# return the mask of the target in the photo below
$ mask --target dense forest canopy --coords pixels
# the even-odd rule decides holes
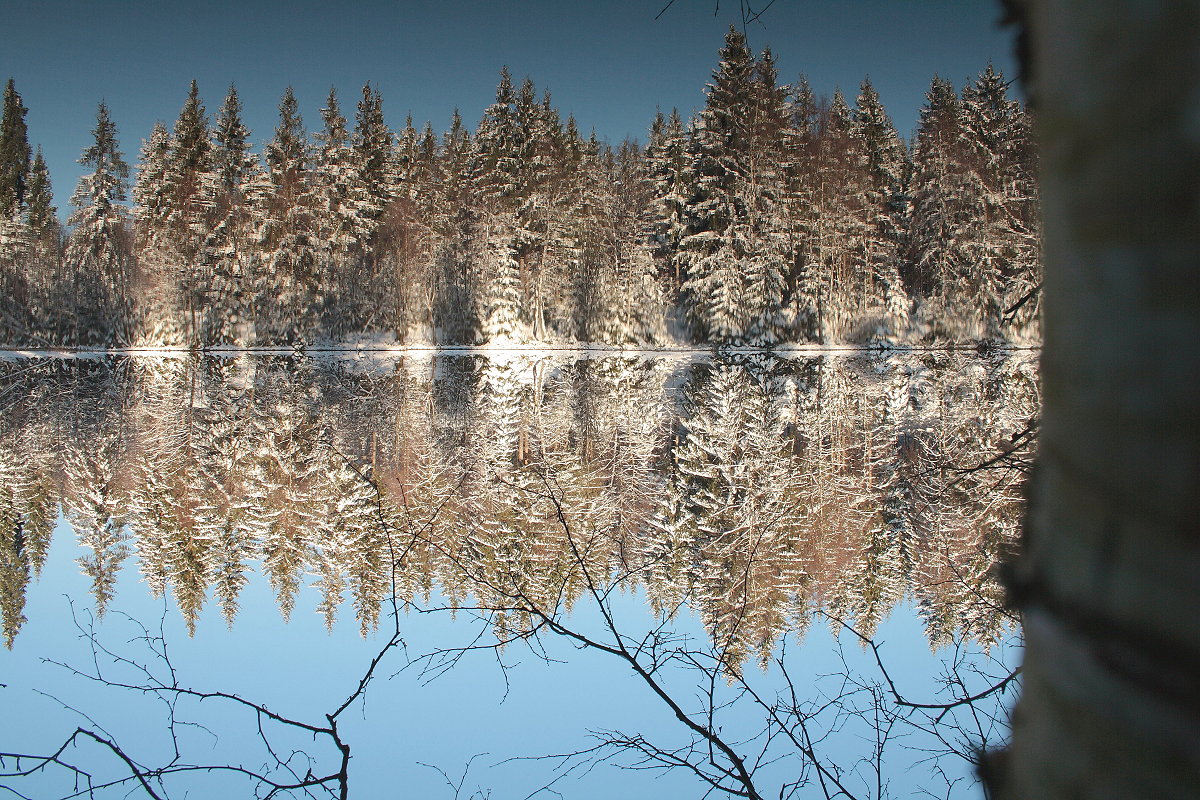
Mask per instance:
[[[646,143],[613,146],[583,135],[528,78],[518,86],[503,69],[495,99],[472,132],[456,113],[448,130],[387,127],[380,93],[367,84],[350,115],[332,89],[310,136],[292,90],[284,92],[277,126],[260,157],[253,153],[234,86],[211,118],[194,81],[174,126],[157,125],[142,144],[133,181],[107,107],[101,102],[66,229],[57,220],[44,159],[29,144],[23,101],[9,79],[0,128],[0,342],[11,346],[156,347],[583,342],[619,345],[832,343],[1038,341],[1041,278],[1038,197],[1028,112],[1006,94],[1007,81],[990,66],[961,91],[934,77],[912,146],[901,140],[869,79],[854,97],[817,98],[804,79],[781,85],[769,49],[754,57],[740,32],[730,30],[698,116],[686,121],[675,111],[655,118]]]

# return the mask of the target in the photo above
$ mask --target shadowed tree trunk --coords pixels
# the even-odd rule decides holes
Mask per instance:
[[[1200,8],[1197,0],[1029,0],[1034,90],[1040,126],[1045,236],[1044,412],[1039,470],[1032,499],[1025,556],[1013,575],[1013,596],[1024,612],[1027,641],[1025,684],[999,794],[1011,798],[1196,797],[1200,784],[1200,399]]]

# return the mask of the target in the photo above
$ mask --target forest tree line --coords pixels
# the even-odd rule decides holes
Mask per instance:
[[[280,103],[278,126],[258,157],[234,86],[211,121],[194,81],[174,127],[158,123],[142,144],[134,181],[108,108],[101,102],[67,225],[58,223],[44,158],[29,145],[22,99],[9,79],[0,131],[0,340],[18,346],[257,346],[353,343],[448,344],[559,342],[653,345],[679,341],[710,344],[1037,341],[1039,330],[1040,242],[1036,163],[1027,110],[1007,95],[1005,78],[990,66],[960,92],[944,78],[933,79],[911,148],[898,134],[869,79],[851,104],[841,92],[818,99],[803,78],[791,86],[779,83],[770,50],[755,58],[738,31],[729,31],[700,113],[686,123],[677,112],[657,115],[644,146],[629,141],[614,147],[582,134],[528,78],[517,87],[503,69],[495,100],[472,133],[456,111],[448,131],[387,127],[380,93],[367,84],[349,120],[332,89],[320,113],[320,128],[310,137],[290,87]]]

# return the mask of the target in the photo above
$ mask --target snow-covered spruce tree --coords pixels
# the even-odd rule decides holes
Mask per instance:
[[[1018,103],[1007,98],[1004,77],[990,66],[962,92],[961,101],[951,104],[945,84],[932,87],[922,124],[915,173],[911,255],[914,282],[928,288],[924,314],[932,334],[954,338],[1001,338],[1037,332],[1037,294],[1040,283],[1040,228],[1033,153],[1027,116]]]
[[[355,131],[353,145],[358,158],[358,169],[365,186],[370,202],[368,211],[376,221],[394,195],[396,179],[393,152],[393,136],[383,117],[382,98],[380,92],[367,84],[362,89],[362,97],[357,106]]]
[[[436,238],[432,295],[432,325],[438,342],[454,344],[472,342],[479,327],[475,314],[475,287],[469,247],[472,186],[470,168],[474,145],[457,109],[453,114],[450,128],[442,137],[440,157],[440,186],[434,194],[434,208],[431,219]]]
[[[212,201],[205,176],[212,170],[212,145],[205,109],[199,98],[197,83],[192,80],[187,98],[174,127],[165,165],[164,178],[167,205],[164,226],[169,243],[174,279],[179,288],[185,341],[195,344],[205,342],[207,329],[206,310],[211,288],[210,264],[205,263],[204,243],[207,237]]]
[[[36,150],[30,170],[25,199],[25,232],[27,239],[21,259],[21,273],[16,281],[24,288],[23,307],[18,314],[15,309],[12,318],[24,321],[25,328],[21,337],[43,345],[50,341],[46,332],[55,329],[53,321],[61,313],[62,299],[56,296],[62,247],[62,227],[58,220],[47,167],[40,146]],[[11,298],[17,301],[20,296],[14,293]]]
[[[31,166],[31,154],[24,118],[27,111],[10,77],[3,94],[3,111],[0,117],[0,332],[0,340],[16,342],[24,336],[30,322],[27,312],[30,296],[26,272],[30,254],[31,236],[25,217],[26,192]]]
[[[329,288],[323,309],[324,327],[335,339],[360,329],[365,320],[360,307],[362,300],[356,261],[372,232],[374,214],[366,184],[362,179],[358,156],[351,143],[346,119],[341,114],[335,89],[331,88],[322,112],[323,130],[316,135],[318,141],[314,174],[318,233],[317,240],[321,246],[321,273]]]
[[[212,168],[207,176],[212,203],[211,224],[204,246],[211,274],[205,341],[212,344],[246,344],[253,340],[249,329],[251,288],[247,284],[248,269],[252,253],[252,218],[248,195],[249,187],[261,170],[258,160],[250,152],[249,131],[241,119],[242,106],[235,87],[231,85],[219,112],[212,133]]]
[[[139,322],[136,340],[144,345],[184,343],[182,312],[183,304],[172,260],[173,256],[171,238],[166,222],[169,212],[168,185],[166,179],[167,164],[171,145],[171,135],[162,122],[156,122],[148,139],[143,142],[133,189],[134,245],[138,265],[136,287]]]
[[[852,292],[861,292],[860,307],[860,336],[894,338],[905,335],[909,322],[909,301],[899,276],[902,234],[905,227],[908,200],[906,192],[910,168],[907,152],[869,79],[862,82],[852,117],[851,135],[857,140],[858,176],[861,181],[860,213],[854,233],[856,253],[863,282],[861,287],[846,287]]]
[[[576,209],[571,190],[581,165],[578,130],[566,131],[547,90],[540,103],[535,101],[535,85],[527,78],[516,96],[515,109],[521,136],[518,168],[519,172],[517,226],[515,241],[522,279],[522,318],[535,338],[544,339],[551,333],[563,336],[577,335],[581,315],[588,312],[571,301],[577,300],[572,291],[572,256]]]
[[[852,113],[841,91],[837,89],[818,123],[820,131],[816,147],[813,201],[815,223],[809,227],[808,257],[803,276],[804,296],[815,305],[808,310],[813,338],[824,343],[845,340],[852,328],[857,312],[856,288],[864,283],[856,267],[852,245],[856,214],[860,203],[858,173],[857,142],[854,137]]]
[[[656,234],[655,184],[649,173],[646,159],[635,143],[624,143],[616,154],[615,167],[616,204],[612,216],[616,221],[617,235],[614,239],[616,282],[619,307],[612,314],[618,321],[619,344],[655,344],[667,341],[667,314],[672,302],[672,283],[663,276],[660,262],[654,257],[659,245]]]
[[[681,262],[673,257],[686,230],[686,206],[692,190],[691,160],[688,151],[688,137],[677,109],[673,109],[670,115],[657,114],[651,129],[644,156],[647,174],[652,182],[654,191],[653,202],[655,257],[660,264],[660,271],[670,279],[671,296],[677,296],[682,286]]]
[[[562,192],[556,204],[553,227],[547,239],[547,259],[558,263],[558,268],[549,271],[553,278],[551,318],[568,335],[583,341],[598,341],[603,339],[602,331],[607,322],[603,317],[610,293],[607,244],[612,238],[614,220],[605,216],[611,205],[615,187],[609,181],[605,154],[594,139],[582,140],[573,116],[568,119],[563,139]]]
[[[433,136],[418,132],[410,115],[398,137],[394,157],[396,180],[393,199],[386,208],[376,235],[375,257],[378,271],[387,290],[387,303],[379,309],[379,328],[404,340],[411,338],[428,339],[431,326],[434,234],[429,214],[435,190],[434,175],[436,168],[436,141]]]
[[[394,305],[394,281],[380,253],[383,248],[381,226],[384,215],[397,193],[397,179],[393,135],[384,120],[381,93],[366,83],[356,108],[355,127],[352,139],[357,175],[366,192],[365,205],[362,210],[367,237],[357,258],[359,273],[356,305],[358,318],[353,327],[363,331],[388,331],[392,329],[392,309]]]
[[[905,281],[912,293],[920,299],[923,322],[941,326],[959,310],[950,308],[944,287],[953,284],[957,268],[954,251],[954,234],[969,210],[964,195],[961,116],[958,99],[954,87],[949,81],[935,76],[926,95],[913,151],[913,172],[910,191],[910,210]]]
[[[750,232],[754,243],[745,274],[748,314],[752,320],[749,332],[751,342],[762,344],[771,343],[780,335],[783,322],[780,315],[792,254],[786,215],[791,170],[789,141],[792,137],[787,87],[779,85],[772,52],[765,48],[756,64],[753,93],[751,146],[748,159],[751,206]]]
[[[785,112],[769,53],[757,65],[739,31],[731,29],[720,52],[720,61],[707,90],[707,101],[693,132],[691,147],[695,187],[687,206],[689,228],[677,248],[678,271],[685,276],[682,296],[695,330],[701,338],[715,343],[771,341],[775,336],[776,316],[782,304],[785,265],[784,240],[776,234],[776,205],[781,188],[778,183],[781,132],[786,125]]]
[[[580,249],[582,274],[589,276],[590,284],[586,302],[580,303],[584,323],[579,332],[580,339],[621,345],[656,343],[665,337],[665,298],[653,255],[652,232],[655,223],[651,210],[654,188],[646,173],[646,164],[635,143],[626,142],[616,151],[586,158],[579,168],[577,181],[586,187],[592,187],[592,200],[587,207],[590,213],[581,218],[584,247]]]
[[[975,272],[978,291],[976,305],[984,310],[983,333],[990,338],[1002,338],[1015,332],[1011,323],[1038,331],[1036,293],[1041,284],[1040,251],[1040,214],[1035,172],[1036,150],[1032,142],[1029,118],[1020,103],[1007,97],[1007,80],[989,64],[976,80],[963,90],[961,107],[966,165],[979,194],[975,209],[977,227],[964,231],[966,270]],[[1010,314],[1009,309],[1024,299],[1025,304]]]
[[[212,146],[206,115],[194,80],[171,134],[158,123],[143,147],[134,194],[138,264],[136,287],[138,326],[134,341],[147,345],[207,344],[207,312],[211,291],[211,266],[204,245],[210,230],[213,200],[208,176],[212,169]]]
[[[316,238],[316,196],[312,188],[311,157],[307,136],[293,90],[287,87],[280,105],[280,120],[265,150],[266,171],[253,188],[258,247],[258,254],[254,267],[254,303],[255,341],[261,344],[300,344],[316,335],[326,288],[321,282],[319,248]]]
[[[789,244],[790,273],[788,277],[789,292],[786,309],[789,335],[800,340],[818,340],[821,334],[818,316],[823,300],[824,277],[821,262],[819,200],[821,193],[820,177],[821,137],[823,116],[807,78],[802,74],[789,90],[788,107],[790,122],[785,132],[784,145],[784,163],[788,189],[784,197],[782,213]]]
[[[65,253],[65,268],[74,298],[73,329],[56,332],[65,343],[88,346],[108,346],[128,341],[131,318],[130,279],[133,261],[127,213],[121,204],[126,198],[129,169],[119,149],[116,127],[110,118],[107,105],[103,101],[98,105],[96,125],[92,132],[94,141],[81,155],[79,163],[92,170],[81,178],[71,199],[74,210],[69,219],[72,230]]]
[[[39,145],[34,156],[30,171],[26,194],[26,219],[35,242],[52,253],[57,249],[61,233],[61,227],[57,218],[57,210],[53,203],[53,197],[49,172]]]
[[[14,81],[11,77],[7,82],[3,96],[3,109],[0,115],[0,220],[9,221],[19,218],[24,209],[32,155],[25,120],[27,110],[20,95],[15,89]]]
[[[522,148],[522,134],[516,118],[515,97],[508,69],[503,68],[494,103],[484,113],[473,139],[474,149],[470,172],[472,180],[475,211],[470,240],[475,306],[481,329],[479,333],[485,341],[509,341],[522,338],[520,318],[521,284],[515,244],[516,214],[520,199],[520,156]]]

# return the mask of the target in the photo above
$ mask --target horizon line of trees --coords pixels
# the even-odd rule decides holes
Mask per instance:
[[[379,91],[364,85],[351,125],[332,89],[321,112],[321,129],[309,136],[291,88],[283,96],[278,124],[260,159],[253,152],[233,85],[212,122],[194,81],[172,130],[159,122],[141,146],[134,184],[106,104],[101,102],[66,229],[57,220],[45,160],[29,146],[22,99],[8,80],[0,128],[0,344],[27,346],[262,346],[365,341],[450,344],[568,341],[651,345],[671,341],[768,346],[788,342],[1037,341],[1041,276],[1039,204],[1029,115],[991,65],[959,93],[949,81],[934,77],[911,149],[898,135],[869,79],[851,105],[841,92],[818,99],[803,77],[793,86],[779,84],[770,49],[755,58],[740,32],[730,29],[700,114],[686,123],[677,112],[656,116],[646,144],[608,145],[581,133],[528,78],[517,88],[504,68],[494,101],[472,133],[456,111],[447,133],[386,126]]]

